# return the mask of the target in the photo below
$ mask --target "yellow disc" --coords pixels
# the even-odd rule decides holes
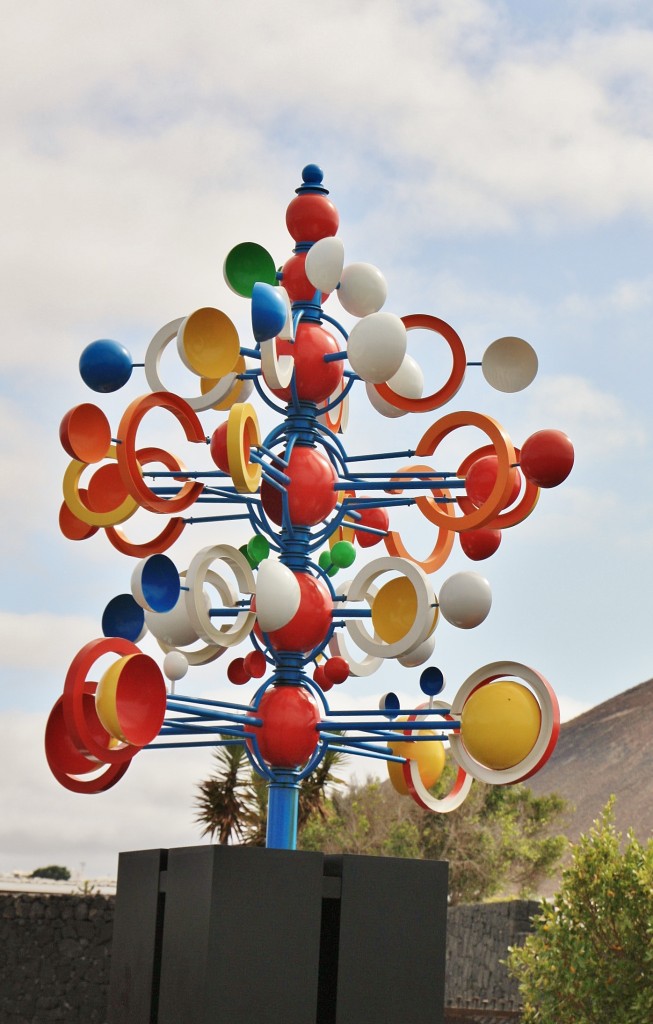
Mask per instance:
[[[479,764],[494,770],[504,770],[519,764],[532,750],[537,740],[541,725],[541,711],[537,700],[529,688],[514,681],[501,680],[480,687],[472,693],[464,705],[461,716],[461,739],[467,751]]]
[[[121,673],[126,664],[135,655],[131,654],[120,658],[109,666],[103,675],[97,687],[95,698],[97,715],[102,725],[114,740],[126,742],[118,716],[116,702],[116,692]]]
[[[372,604],[372,623],[374,630],[380,639],[389,644],[394,643],[403,638],[412,626],[417,614],[417,595],[411,580],[404,576],[400,576],[389,581],[380,588]]]
[[[240,345],[237,331],[231,319],[220,310],[210,307],[205,307],[195,311],[188,316],[180,328],[180,339],[188,366],[200,376],[215,379],[221,378],[233,370],[240,354]]]
[[[393,753],[404,757],[410,760],[416,760],[418,764],[420,777],[425,787],[429,789],[438,781],[444,768],[446,756],[443,743],[438,740],[431,742],[414,742],[407,741],[390,741],[388,745]],[[404,778],[402,763],[387,761],[387,767],[392,787],[402,795],[408,795],[409,791]],[[421,730],[416,734],[422,736],[433,735],[432,730]],[[396,722],[406,721],[406,717],[397,718]]]

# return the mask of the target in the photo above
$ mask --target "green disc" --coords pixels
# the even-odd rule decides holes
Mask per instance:
[[[251,538],[246,547],[248,560],[258,566],[262,560],[266,559],[269,555],[270,549],[270,545],[267,539],[259,534]]]
[[[272,257],[265,248],[256,243],[250,242],[245,242],[237,245],[229,252],[225,260],[223,270],[225,281],[236,294],[251,299],[254,283],[263,282],[273,286],[277,286],[276,269]]]

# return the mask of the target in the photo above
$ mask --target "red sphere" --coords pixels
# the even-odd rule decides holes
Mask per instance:
[[[500,530],[484,528],[473,530],[460,532],[460,545],[465,554],[471,559],[477,561],[490,557],[498,548],[501,542],[502,535]]]
[[[334,656],[327,659],[324,665],[324,674],[329,681],[335,684],[341,684],[350,676],[350,667],[346,659],[338,656]]]
[[[304,193],[299,195],[290,202],[286,212],[286,223],[289,233],[295,242],[314,242],[322,238],[336,235],[339,224],[339,215],[335,206],[326,195],[314,193]]]
[[[291,521],[296,526],[314,526],[324,521],[333,511],[337,502],[337,493],[333,488],[337,475],[333,465],[319,450],[310,447],[295,445],[290,456],[289,465],[282,470],[290,479],[287,489],[289,513]],[[282,503],[281,492],[264,479],[261,484],[261,498],[265,514],[277,525],[282,525]]]
[[[358,510],[361,518],[356,521],[356,526],[366,526],[381,530],[388,531],[389,527],[389,516],[386,508],[382,507],[378,508],[369,507]],[[355,529],[354,533],[356,542],[363,548],[374,546],[382,541],[383,537],[377,534],[368,533],[364,531],[359,531]]]
[[[333,688],[334,682],[327,678],[324,665],[318,665],[314,671],[313,676],[314,682],[325,692]]]
[[[268,634],[270,644],[276,651],[310,652],[320,645],[325,639],[331,624],[333,603],[329,589],[322,580],[305,572],[295,572],[300,588],[300,601],[298,610],[290,621],[284,626]]]
[[[251,674],[245,664],[245,659],[241,658],[236,658],[228,665],[227,672],[228,679],[235,685],[241,685],[249,682],[251,678]]]
[[[554,487],[563,482],[571,471],[574,461],[574,451],[572,443],[567,435],[560,430],[546,429],[535,433],[526,440],[521,449],[520,464],[522,472],[527,479],[538,486],[544,488]]]
[[[264,654],[258,650],[254,650],[244,657],[244,666],[253,678],[262,678],[265,674],[267,666],[267,661]]]
[[[227,433],[228,421],[226,420],[218,426],[211,436],[210,445],[210,454],[216,466],[224,472],[229,473],[229,467],[227,449]]]
[[[465,482],[467,495],[473,504],[478,507],[487,501],[496,482],[498,470],[498,459],[496,455],[488,455],[475,460],[470,467],[467,473]],[[503,508],[509,508],[518,497],[521,486],[521,480],[518,470],[513,468],[510,472],[512,483],[512,488]]]
[[[301,400],[319,403],[325,401],[336,391],[342,380],[344,369],[344,362],[340,360],[329,362],[323,362],[323,356],[338,351],[338,344],[332,334],[316,323],[308,321],[301,321],[298,327],[294,344],[282,339],[277,339],[277,350],[280,355],[293,355],[295,367],[295,384],[298,396]],[[291,388],[271,389],[276,396],[287,403],[291,400]]]
[[[262,720],[262,726],[248,728],[247,732],[257,737],[259,750],[264,760],[274,767],[293,768],[304,764],[315,750],[319,740],[319,735],[316,727],[321,718],[316,703],[306,690],[298,686],[282,685],[270,687],[264,694],[256,711],[252,710],[251,715]]]
[[[281,283],[287,292],[291,302],[301,301],[306,302],[312,302],[317,288],[311,283],[305,273],[306,252],[301,252],[292,255],[283,266],[281,271],[282,275]],[[320,293],[320,302],[324,301],[326,297],[325,293]]]

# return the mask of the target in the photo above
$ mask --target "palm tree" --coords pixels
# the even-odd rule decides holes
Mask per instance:
[[[204,826],[202,834],[217,838],[218,842],[224,844],[234,840],[245,845],[265,846],[267,819],[267,783],[260,775],[252,771],[242,743],[219,748],[215,751],[216,769],[213,775],[199,784],[198,811],[196,820]],[[315,814],[325,818],[325,804],[329,787],[341,785],[343,781],[333,773],[347,759],[342,753],[329,749],[318,765],[300,784],[298,819],[298,830]]]

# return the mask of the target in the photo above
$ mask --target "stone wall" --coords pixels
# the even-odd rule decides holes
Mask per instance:
[[[108,993],[114,897],[94,895],[89,896],[0,893],[0,1024],[50,1024],[55,1021],[70,1024],[104,1024]],[[530,917],[538,910],[538,903],[524,901],[454,907],[449,909],[447,937],[447,982],[446,1001],[449,1006],[488,1005],[492,1007],[519,1005],[517,987],[500,961],[505,958],[508,946],[520,943],[529,930]]]
[[[70,1024],[105,1024],[114,904],[114,897],[98,896],[0,893],[0,1023],[5,1024],[50,1024],[55,1021]]]

